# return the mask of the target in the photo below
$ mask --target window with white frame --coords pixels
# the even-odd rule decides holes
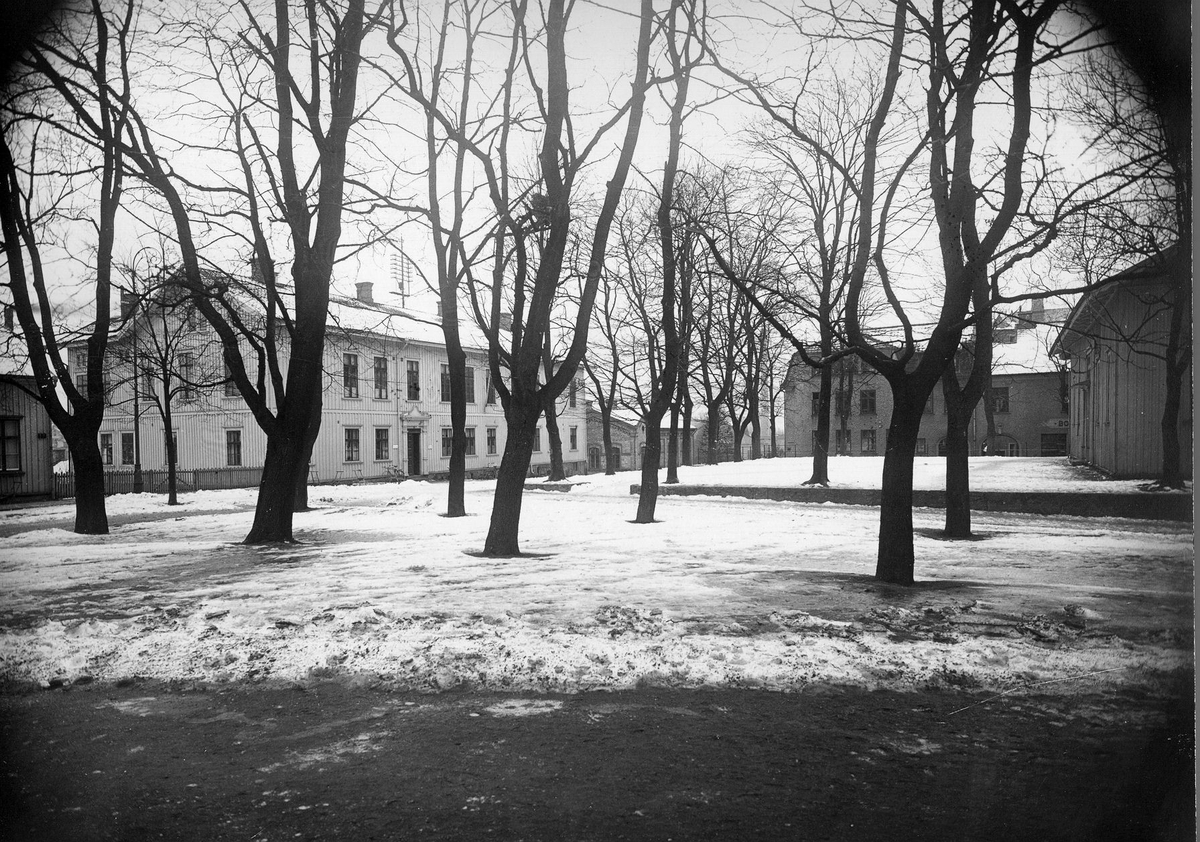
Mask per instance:
[[[497,401],[497,397],[495,387],[492,378],[490,368],[485,370],[485,401],[487,405],[494,405]]]
[[[412,401],[420,400],[420,366],[419,361],[409,359],[406,363],[406,396],[407,400]]]
[[[136,450],[134,433],[130,432],[121,432],[121,463],[127,465],[133,465],[135,461],[135,456]]]
[[[195,366],[193,354],[189,352],[179,352],[179,376],[181,383],[179,393],[180,399],[187,404],[196,400],[196,391],[194,385],[195,374],[194,370]],[[145,376],[143,384],[146,390],[150,390],[154,387],[151,378]]]
[[[440,389],[440,398],[441,402],[451,402],[451,381],[449,368],[448,364],[441,364]]]
[[[486,446],[488,455],[496,455],[497,451],[497,427],[486,427]]]
[[[344,353],[343,358],[343,382],[344,396],[347,398],[359,398],[359,371],[358,354]]]
[[[101,433],[99,437],[99,444],[102,463],[110,466],[114,464],[114,456],[113,435],[110,433]]]
[[[384,427],[378,427],[374,429],[375,461],[385,461],[390,460],[391,456],[390,441],[390,428]]]
[[[361,429],[356,427],[348,427],[344,429],[344,461],[350,463],[354,463],[362,461],[361,456]]]
[[[382,356],[375,356],[373,365],[374,395],[375,399],[386,399],[388,396],[388,373],[387,358]]]
[[[577,408],[577,401],[578,383],[573,378],[569,385],[568,406],[571,408]]]
[[[533,452],[541,452],[541,427],[536,427],[533,433]]]
[[[569,449],[575,452],[578,448],[578,430],[577,426],[569,426]]]
[[[443,427],[441,430],[441,454],[443,458],[448,458],[451,456],[453,443],[453,429],[449,427]]]
[[[465,389],[465,402],[472,405],[475,401],[475,368],[468,365],[465,369],[464,381]]]
[[[242,466],[242,431],[237,429],[229,429],[225,431],[226,445],[226,466]]]
[[[465,455],[470,456],[476,456],[476,427],[466,427],[465,432],[466,436]]]
[[[234,381],[232,371],[228,363],[229,362],[225,362],[224,369],[224,388],[223,393],[225,397],[237,398],[240,394],[237,385]]]
[[[0,472],[13,473],[21,471],[21,444],[20,417],[0,418]]]

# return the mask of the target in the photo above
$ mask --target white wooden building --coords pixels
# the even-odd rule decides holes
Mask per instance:
[[[1164,358],[1170,327],[1172,292],[1157,262],[1149,259],[1119,274],[1081,298],[1072,311],[1053,349],[1070,365],[1070,456],[1074,461],[1086,463],[1115,478],[1149,478],[1161,473],[1163,455],[1161,421],[1166,399],[1166,371]],[[1190,369],[1185,375],[1178,421],[1182,468],[1186,477],[1192,476],[1193,400]]]
[[[419,476],[436,477],[448,474],[451,430],[447,357],[437,315],[375,302],[372,283],[358,283],[356,296],[331,295],[324,360],[325,376],[321,426],[310,464],[310,480],[313,484]],[[182,488],[194,485],[255,485],[265,457],[266,438],[233,384],[224,380],[221,349],[209,327],[200,319],[176,353],[175,368],[190,372],[189,380],[212,384],[186,390],[171,401]],[[128,322],[114,337],[114,366],[109,373],[111,400],[100,434],[101,457],[112,471],[131,471],[138,460],[144,472],[166,471],[164,422],[148,393],[162,384],[138,383],[139,400],[134,400],[133,366],[118,361],[132,359],[131,348],[137,334],[144,356],[151,316]],[[490,476],[499,465],[507,434],[503,411],[491,385],[483,336],[466,323],[461,327],[468,366],[467,475]],[[585,473],[587,456],[585,407],[574,386],[560,400],[558,421],[567,473]],[[550,464],[549,441],[541,420],[530,473],[546,473]],[[86,361],[78,347],[71,353],[72,374]],[[223,473],[226,479],[201,482],[199,473]],[[161,477],[145,486],[156,491]]]

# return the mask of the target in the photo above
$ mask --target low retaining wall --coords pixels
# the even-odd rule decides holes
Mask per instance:
[[[1116,517],[1193,522],[1193,499],[1191,494],[1165,493],[1077,493],[1055,492],[979,491],[971,493],[971,509],[975,511],[1013,512],[1052,515],[1067,515],[1091,517]],[[661,495],[693,496],[697,495],[728,496],[806,503],[833,503],[853,505],[879,506],[881,493],[878,489],[849,489],[810,487],[663,485],[658,486]],[[944,491],[913,491],[915,507],[946,508]],[[636,484],[630,486],[630,494],[639,494],[640,486]]]

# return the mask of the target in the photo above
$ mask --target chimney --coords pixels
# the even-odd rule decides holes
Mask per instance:
[[[120,317],[122,321],[127,321],[132,317],[137,307],[137,297],[134,293],[122,290],[120,294]]]
[[[4,327],[10,332],[14,330],[14,325],[15,309],[13,305],[9,304],[4,304]]]
[[[513,320],[511,312],[505,311],[500,312],[499,325],[499,329],[509,331],[511,331],[513,326]]]
[[[359,301],[368,304],[374,304],[373,295],[373,282],[358,282],[356,285],[356,296]]]

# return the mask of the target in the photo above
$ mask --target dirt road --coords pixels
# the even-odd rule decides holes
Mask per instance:
[[[1178,840],[1195,838],[1191,686],[1170,700],[1137,693],[995,697],[946,690],[910,693],[814,687],[800,693],[653,689],[563,696],[398,693],[350,681],[284,686],[91,685],[44,691],[13,689],[1,696],[3,774],[0,778],[3,838],[15,840],[487,840],[843,840]]]

